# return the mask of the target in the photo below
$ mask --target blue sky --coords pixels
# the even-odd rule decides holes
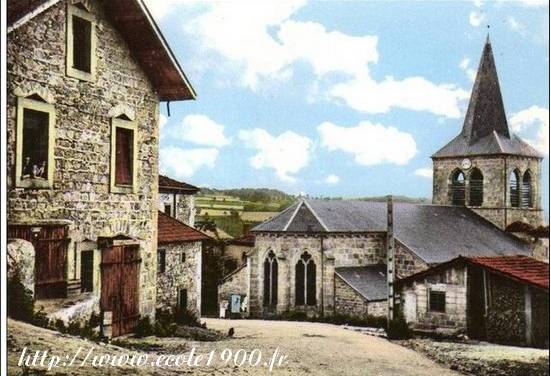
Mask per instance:
[[[161,168],[164,173],[196,185],[220,188],[241,187],[271,187],[297,194],[350,197],[389,194],[431,197],[430,155],[460,132],[473,80],[489,25],[491,39],[510,127],[546,154],[543,166],[544,205],[548,202],[549,97],[548,4],[543,1],[413,1],[409,2],[345,1],[229,1],[212,3],[169,0],[149,2],[151,10],[198,94],[197,101],[171,103],[171,118],[166,118],[166,106],[162,105]]]

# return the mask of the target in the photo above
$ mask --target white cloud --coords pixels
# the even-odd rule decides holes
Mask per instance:
[[[239,132],[239,138],[245,143],[247,147],[254,149],[257,153],[250,159],[251,166],[256,169],[267,168],[274,168],[277,177],[284,181],[293,182],[297,179],[293,175],[308,165],[313,149],[313,142],[307,137],[299,135],[291,131],[287,131],[277,136],[270,135],[266,130],[257,128],[252,130],[243,130]]]
[[[509,121],[514,132],[516,132],[541,153],[544,155],[548,155],[549,151],[549,134],[550,130],[549,125],[549,109],[543,108],[535,105],[518,112],[511,117]]]
[[[380,124],[373,124],[364,120],[354,127],[343,127],[327,122],[322,123],[318,128],[321,138],[322,145],[330,151],[341,151],[354,155],[355,162],[361,165],[374,165],[384,163],[391,163],[401,165],[406,164],[417,152],[416,144],[411,134],[400,131],[393,127],[386,127]]]
[[[471,11],[469,15],[469,24],[470,22],[471,26],[476,27],[480,26],[481,24],[486,18],[485,14],[475,11]]]
[[[192,114],[185,117],[179,127],[174,132],[174,136],[179,138],[182,140],[191,142],[200,145],[219,147],[225,146],[231,143],[231,141],[224,133],[224,126],[215,122],[207,116],[198,114]]]
[[[338,184],[340,182],[340,178],[337,175],[331,174],[332,175],[328,175],[325,179],[325,183],[330,184]]]
[[[470,80],[474,82],[476,77],[476,71],[472,68],[470,66],[470,60],[469,58],[465,58],[460,62],[459,66],[465,73],[469,79]]]
[[[549,0],[520,0],[521,3],[527,6],[535,7],[548,6],[549,4]]]
[[[160,173],[168,175],[177,179],[184,179],[190,177],[198,170],[203,167],[213,168],[220,152],[215,148],[209,148],[183,149],[176,147],[165,147],[160,149]]]
[[[425,111],[448,117],[457,118],[461,116],[459,102],[469,97],[468,92],[453,85],[437,85],[421,77],[410,77],[403,80],[396,80],[392,77],[388,77],[383,81],[378,83],[367,76],[336,85],[329,93],[335,98],[340,98],[351,107],[357,110],[369,113],[386,113],[393,107],[398,107],[416,111]]]
[[[478,8],[482,6],[483,2],[483,0],[474,0],[473,2],[476,7]]]
[[[159,119],[159,124],[160,130],[162,130],[164,126],[168,123],[168,118],[164,114],[160,114]]]
[[[226,59],[216,66],[230,67],[240,75],[242,85],[252,90],[258,90],[261,83],[279,83],[292,77],[296,64],[305,63],[314,73],[314,83],[310,86],[319,88],[317,98],[341,99],[355,110],[371,113],[388,112],[393,106],[416,111],[426,111],[445,116],[460,117],[459,102],[466,96],[464,91],[451,85],[433,83],[423,77],[387,78],[380,83],[369,76],[370,66],[379,61],[377,45],[379,37],[372,35],[355,36],[328,29],[320,23],[294,20],[293,16],[306,4],[306,0],[272,1],[259,2],[239,1],[210,3],[207,11],[200,14],[184,26],[187,33],[200,43],[199,51],[213,51]],[[317,86],[327,75],[338,73],[330,78],[336,85],[323,81],[325,85]],[[248,21],[242,20],[245,13]]]
[[[418,168],[420,169],[416,169],[414,173],[415,175],[420,177],[432,179],[433,175],[433,169],[431,168]]]

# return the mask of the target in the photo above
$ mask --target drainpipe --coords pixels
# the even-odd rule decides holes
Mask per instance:
[[[388,322],[392,321],[394,317],[394,281],[395,259],[394,261],[395,253],[395,248],[393,232],[393,199],[391,194],[387,198],[387,240],[386,244],[387,258],[387,272],[388,294]]]
[[[323,239],[323,235],[320,235],[320,240],[321,260],[321,309],[322,317],[325,317],[324,310],[324,250]]]

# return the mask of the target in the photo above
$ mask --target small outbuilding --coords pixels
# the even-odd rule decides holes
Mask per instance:
[[[402,311],[406,320],[414,329],[438,332],[465,332],[472,338],[505,344],[549,347],[549,264],[524,256],[476,257],[465,258],[460,256],[448,262],[443,263],[398,281],[398,290],[401,296]]]

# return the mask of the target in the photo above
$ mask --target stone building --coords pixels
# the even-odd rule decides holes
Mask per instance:
[[[9,0],[8,5],[7,63],[8,78],[7,97],[7,187],[8,238],[28,241],[34,249],[35,299],[86,297],[88,306],[99,307],[103,315],[106,332],[115,336],[130,331],[140,314],[154,317],[156,304],[159,117],[159,102],[194,99],[194,91],[142,0],[99,1],[95,0],[23,1]]]
[[[159,175],[159,210],[172,217],[192,227],[195,227],[195,216],[196,212],[195,207],[195,194],[199,192],[199,188],[184,182],[178,181],[163,175]]]
[[[524,256],[511,257],[460,257],[398,281],[405,318],[415,329],[445,332],[465,332],[472,338],[507,344],[549,347],[549,264]]]
[[[459,257],[541,256],[548,253],[548,242],[528,236],[516,236],[510,225],[520,222],[540,232],[544,225],[541,207],[541,156],[531,147],[509,131],[490,43],[487,39],[461,134],[432,156],[434,168],[433,188],[433,205],[395,204],[393,213],[385,203],[344,200],[302,200],[271,219],[253,228],[256,244],[247,259],[247,266],[230,275],[219,287],[219,299],[227,299],[232,293],[248,297],[248,315],[261,317],[291,311],[300,311],[312,316],[324,316],[342,313],[361,315],[385,315],[388,307],[389,283]],[[393,218],[392,226],[388,227],[387,218]]]

